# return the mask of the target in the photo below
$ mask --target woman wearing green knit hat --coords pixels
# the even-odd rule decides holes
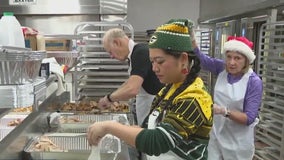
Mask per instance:
[[[161,82],[167,85],[157,94],[153,102],[151,111],[144,121],[142,127],[124,125],[111,121],[97,122],[90,126],[88,132],[88,140],[91,145],[97,145],[101,138],[107,134],[112,134],[118,137],[127,143],[135,147],[140,151],[147,154],[147,160],[181,160],[183,159],[194,160],[198,159],[203,160],[207,159],[207,146],[212,123],[212,99],[203,82],[198,76],[200,69],[200,64],[199,60],[192,51],[190,35],[189,37],[190,22],[185,19],[172,19],[167,23],[157,28],[155,32],[150,39],[149,44],[150,52],[149,56],[153,66],[153,70]]]

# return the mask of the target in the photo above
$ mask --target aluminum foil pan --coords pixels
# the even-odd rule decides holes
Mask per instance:
[[[15,84],[23,84],[27,82],[32,82],[38,77],[39,71],[41,64],[42,58],[43,60],[46,56],[46,52],[44,51],[32,51],[26,50],[22,48],[16,48],[10,47],[0,46],[0,84],[6,84],[4,85]]]
[[[63,114],[60,119],[60,127],[59,132],[81,133],[85,133],[87,129],[92,123],[101,121],[114,120],[119,122],[123,124],[129,124],[126,114],[109,114],[91,115],[73,115]]]
[[[6,137],[12,130],[24,120],[27,116],[28,115],[7,115],[3,117],[0,120],[0,141]]]
[[[41,136],[31,139],[24,149],[24,152],[30,154],[30,156],[34,159],[69,159],[67,160],[74,159],[87,159],[91,151],[91,148],[88,143],[85,134],[81,134],[73,133],[75,134],[67,133],[52,133],[50,134]],[[100,150],[100,154],[106,156],[112,156],[121,152],[121,141],[117,137],[110,135],[106,135],[102,140],[99,146]],[[47,138],[58,148],[55,148],[51,150],[40,150],[36,149],[36,147],[42,139],[43,138]]]

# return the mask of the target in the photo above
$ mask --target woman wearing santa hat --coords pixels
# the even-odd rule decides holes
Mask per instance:
[[[202,69],[207,70],[218,76],[214,89],[214,103],[213,108],[214,112],[213,125],[212,129],[210,133],[210,138],[208,148],[208,160],[227,160],[231,159],[236,160],[252,160],[254,153],[254,128],[258,121],[258,112],[261,105],[262,93],[263,88],[262,81],[256,73],[251,69],[250,64],[254,62],[255,56],[252,49],[253,43],[244,37],[238,37],[230,36],[227,42],[224,43],[224,48],[223,52],[225,55],[225,60],[213,58],[201,53],[197,45],[195,40],[193,41],[194,51],[200,59],[201,63]]]

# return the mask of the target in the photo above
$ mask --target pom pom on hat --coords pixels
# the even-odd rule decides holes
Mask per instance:
[[[226,53],[228,51],[235,51],[239,52],[247,57],[250,63],[252,63],[254,61],[255,57],[253,50],[252,51],[253,46],[253,42],[249,41],[247,38],[243,37],[228,36],[228,41],[224,43],[224,51],[222,52]]]
[[[192,29],[193,24],[190,20],[184,19],[171,19],[171,20],[164,24],[158,27],[154,33],[151,37],[149,43],[149,48],[158,48],[163,49],[183,52],[184,51],[192,51],[192,48],[190,34],[189,29]]]

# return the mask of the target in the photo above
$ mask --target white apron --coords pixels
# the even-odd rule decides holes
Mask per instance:
[[[136,96],[136,101],[135,106],[137,121],[138,125],[141,126],[144,120],[147,116],[149,113],[151,109],[151,105],[153,100],[155,96],[148,93],[141,87],[139,92]],[[131,65],[131,61],[129,62],[130,64],[128,70],[129,76],[132,69]]]
[[[144,120],[147,116],[149,113],[151,109],[151,105],[153,100],[155,96],[147,93],[142,87],[141,87],[139,92],[137,96],[136,97],[136,113],[138,125],[141,126]]]
[[[253,123],[249,126],[239,124],[227,118],[222,115],[214,115],[214,120],[212,129],[210,133],[210,137],[208,149],[208,160],[251,160],[253,156],[254,152],[254,126],[258,123],[258,119]],[[249,71],[237,82],[233,84],[229,84],[227,80],[227,72],[225,71],[221,72],[218,77],[215,85],[214,98],[214,103],[215,103],[221,106],[226,106],[230,110],[234,110],[243,111],[243,105],[249,77],[253,71],[250,68]]]
[[[184,160],[178,156],[173,152],[171,151],[166,152],[168,153],[161,154],[158,156],[148,156],[147,154],[147,160]],[[148,129],[155,129],[157,124],[157,122],[156,122],[159,115],[159,112],[154,110],[149,117],[148,124]]]

